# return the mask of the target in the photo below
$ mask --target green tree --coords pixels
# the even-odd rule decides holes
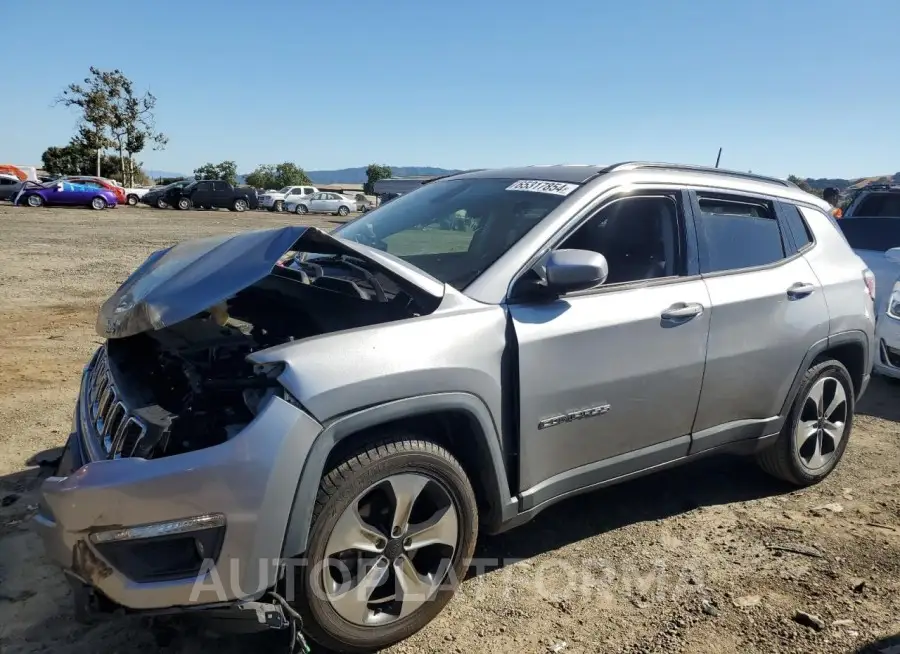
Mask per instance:
[[[235,162],[230,160],[226,160],[217,164],[208,163],[194,170],[194,177],[199,180],[223,180],[233,185],[237,184],[237,166]]]
[[[797,186],[802,190],[808,193],[821,197],[822,192],[812,188],[810,184],[804,179],[800,178],[795,175],[788,175],[787,181],[791,182]]]
[[[246,177],[246,183],[253,187],[265,189],[278,189],[288,186],[312,184],[304,169],[291,162],[284,162],[276,165],[268,164],[259,166]]]
[[[97,149],[88,145],[74,138],[70,143],[62,147],[52,146],[46,149],[41,156],[42,162],[42,168],[52,175],[95,175],[97,164]],[[102,153],[100,164],[102,170],[115,170],[119,165],[118,159]]]
[[[168,140],[164,134],[155,131],[154,112],[157,98],[149,91],[139,96],[135,94],[133,82],[119,70],[104,71],[92,66],[89,75],[82,82],[68,85],[57,99],[58,104],[77,108],[80,114],[78,139],[88,147],[101,152],[99,176],[102,169],[102,150],[113,149],[118,153],[117,164],[123,183],[133,185],[139,166],[133,158],[149,144],[156,149],[164,149]]]
[[[372,163],[366,168],[367,181],[364,187],[364,192],[368,195],[375,195],[374,187],[376,181],[383,179],[391,178],[392,174],[391,166],[386,165]]]

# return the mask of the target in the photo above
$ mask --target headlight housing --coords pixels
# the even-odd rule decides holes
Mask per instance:
[[[887,311],[888,315],[892,318],[900,320],[900,281],[894,283],[891,295],[888,302]]]

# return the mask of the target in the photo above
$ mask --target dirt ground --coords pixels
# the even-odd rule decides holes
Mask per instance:
[[[567,501],[517,531],[480,540],[478,556],[500,561],[489,569],[476,569],[448,608],[427,628],[392,652],[659,652],[769,654],[777,652],[900,652],[900,386],[875,380],[860,407],[848,452],[834,475],[817,487],[797,492],[767,478],[748,461],[713,459]],[[0,652],[67,654],[105,652],[235,653],[280,644],[256,637],[218,639],[193,633],[160,649],[141,621],[120,618],[87,628],[76,623],[61,572],[45,562],[39,540],[28,527],[41,474],[34,455],[61,446],[68,432],[81,368],[100,339],[92,331],[98,305],[151,251],[184,238],[290,223],[297,217],[264,213],[190,212],[124,208],[108,211],[14,208],[3,204],[0,213],[0,504]]]

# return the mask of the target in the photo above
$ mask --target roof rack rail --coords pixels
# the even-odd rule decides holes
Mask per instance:
[[[715,174],[777,184],[798,189],[797,185],[787,180],[773,177],[718,168],[686,164],[676,164],[634,161],[630,161],[611,165],[604,172],[611,172],[644,169],[656,169]]]

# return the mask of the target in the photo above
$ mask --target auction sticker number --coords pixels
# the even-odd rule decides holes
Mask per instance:
[[[506,191],[523,191],[554,194],[556,195],[567,196],[577,189],[580,186],[576,184],[548,181],[532,180],[519,180],[507,187]]]

